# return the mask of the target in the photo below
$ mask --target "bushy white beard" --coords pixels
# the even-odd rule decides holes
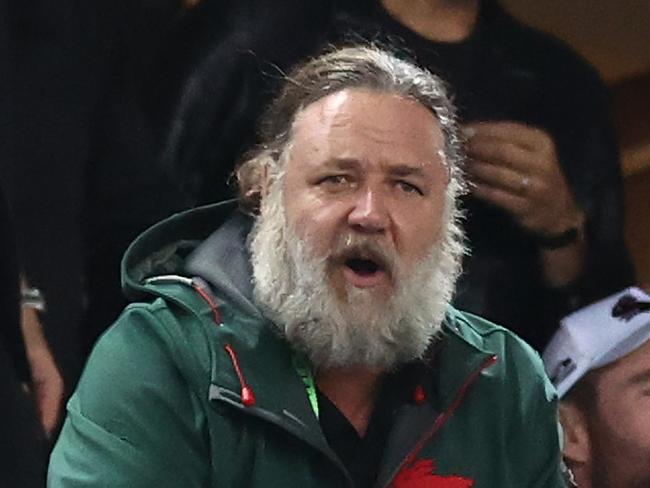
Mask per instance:
[[[327,276],[328,256],[315,256],[308,243],[298,237],[287,223],[282,198],[282,177],[274,183],[265,199],[249,240],[253,271],[254,297],[265,314],[296,349],[306,354],[315,368],[347,367],[361,365],[385,370],[422,356],[439,330],[454,289],[464,248],[462,232],[458,226],[453,194],[448,196],[440,240],[425,258],[409,271],[396,258],[393,264],[394,295],[388,299],[372,288],[362,289],[347,284],[344,300],[338,297]],[[372,245],[351,234],[340,238],[341,246]]]

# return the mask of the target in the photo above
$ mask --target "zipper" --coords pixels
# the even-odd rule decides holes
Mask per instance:
[[[397,467],[388,481],[382,488],[387,488],[391,486],[395,478],[400,471],[415,461],[418,454],[425,446],[439,431],[443,426],[453,415],[461,405],[467,393],[484,370],[494,365],[499,358],[495,355],[491,355],[480,364],[467,378],[457,391],[452,402],[445,411],[438,415],[430,429],[421,437],[413,448]]]
[[[305,443],[321,454],[337,468],[343,476],[346,482],[347,488],[354,488],[354,485],[347,470],[340,460],[333,451],[327,449],[308,438],[303,435],[303,433],[307,427],[297,416],[285,409],[280,414],[258,407],[254,405],[249,407],[243,405],[240,395],[233,391],[213,384],[210,387],[208,400],[213,401],[218,401],[237,409],[243,413],[259,418],[274,425]]]

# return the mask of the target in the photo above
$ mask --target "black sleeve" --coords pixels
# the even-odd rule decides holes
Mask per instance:
[[[19,317],[19,276],[16,253],[12,236],[10,215],[8,206],[0,187],[0,314],[0,347],[4,348],[10,356],[20,381],[28,381],[30,377],[29,370],[25,354],[25,348],[21,333]]]
[[[167,70],[176,72],[167,88],[173,103],[168,114],[162,116],[165,121],[161,158],[162,164],[183,187],[192,204],[221,200],[233,192],[227,183],[236,162],[256,141],[256,123],[289,68],[306,57],[317,52],[324,43],[333,8],[327,1],[273,0],[248,0],[225,7],[223,2],[204,2],[182,19],[170,35],[169,49],[162,53]]]
[[[12,54],[11,43],[9,14],[11,10],[8,2],[1,1],[0,7],[0,174],[0,349],[5,349],[13,361],[13,365],[21,381],[26,381],[30,377],[20,328],[19,315],[19,275],[14,238],[11,221],[11,215],[7,198],[4,187],[5,182],[6,164],[11,154],[9,143],[12,139],[11,134],[12,99],[9,68]]]
[[[555,68],[547,70],[549,90],[547,121],[555,141],[559,160],[577,203],[586,214],[586,238],[588,246],[584,271],[579,279],[565,290],[552,290],[559,295],[556,303],[563,305],[563,313],[585,305],[634,283],[634,272],[631,260],[624,241],[623,224],[623,186],[616,137],[612,126],[608,92],[595,71],[580,59],[568,53]]]

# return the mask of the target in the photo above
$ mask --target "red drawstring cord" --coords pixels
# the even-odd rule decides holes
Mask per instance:
[[[251,387],[247,384],[240,366],[238,358],[234,350],[230,344],[225,344],[224,348],[228,355],[232,363],[240,384],[241,390],[241,401],[244,406],[249,407],[254,405],[256,401],[254,393]],[[221,326],[222,324],[221,316],[217,304],[209,293],[202,287],[198,284],[193,282],[192,286],[195,290],[208,304],[213,314],[213,320],[217,326]]]
[[[240,383],[241,389],[241,400],[243,405],[247,407],[253,406],[256,401],[253,391],[250,387],[246,382],[240,367],[238,359],[236,354],[230,344],[225,344],[224,348],[228,354],[234,367],[235,371]]]
[[[213,320],[219,327],[222,323],[221,316],[217,305],[209,293],[197,284],[193,282],[192,286],[195,290],[208,304],[213,314]]]

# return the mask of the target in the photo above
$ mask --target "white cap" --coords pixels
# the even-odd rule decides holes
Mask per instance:
[[[572,388],[574,384],[588,372],[611,363],[634,351],[650,339],[650,295],[639,288],[631,287],[575,312],[561,320],[559,329],[555,334],[542,355],[546,370],[561,398]]]

